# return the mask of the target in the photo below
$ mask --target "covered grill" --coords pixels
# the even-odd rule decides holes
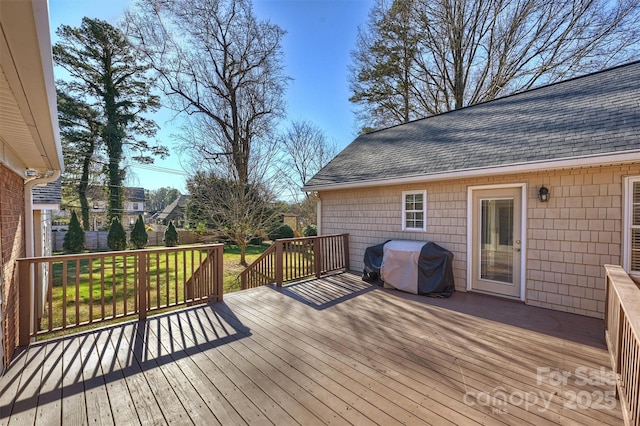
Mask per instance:
[[[389,287],[416,294],[426,295],[438,297],[449,297],[455,290],[452,267],[453,253],[432,242],[391,240],[381,244],[369,247],[365,250],[363,280],[380,284],[384,283],[385,287]]]

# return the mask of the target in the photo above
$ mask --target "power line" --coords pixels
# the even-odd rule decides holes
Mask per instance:
[[[130,164],[129,166],[133,168],[138,168],[157,172],[177,175],[186,176],[190,174],[182,170],[173,169],[159,166],[144,164]]]

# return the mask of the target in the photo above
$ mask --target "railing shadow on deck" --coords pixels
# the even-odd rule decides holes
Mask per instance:
[[[272,286],[268,286],[273,290],[311,307],[317,310],[322,310],[334,306],[368,292],[377,287],[363,281],[358,282],[352,279],[343,279],[343,274],[338,273],[333,275],[325,276],[319,279],[312,279],[290,284],[282,287]]]
[[[49,341],[34,343],[20,351],[15,357],[1,382],[0,394],[15,388],[15,380],[21,380],[18,388],[10,403],[0,406],[0,418],[5,418],[31,409],[48,401],[52,402],[61,400],[63,389],[65,398],[154,369],[161,369],[167,365],[176,363],[207,380],[207,372],[194,362],[186,359],[194,355],[204,354],[214,363],[216,353],[211,350],[252,335],[251,330],[242,323],[224,302],[214,303],[161,314],[142,320],[126,322]],[[30,375],[11,373],[12,369],[33,371]],[[46,383],[46,391],[40,388]]]

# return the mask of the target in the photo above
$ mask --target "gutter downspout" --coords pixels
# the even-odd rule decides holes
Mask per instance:
[[[49,183],[58,179],[61,175],[61,170],[53,170],[53,174],[49,176],[27,180],[24,184],[25,225],[25,252],[27,258],[35,257],[34,226],[33,211],[33,199],[32,190],[34,186]],[[37,301],[37,294],[45,295],[45,291],[36,292],[36,287],[34,271],[32,266],[29,273],[29,281],[31,285],[30,294],[30,313],[34,313],[36,301],[41,309],[44,303]],[[30,314],[30,331],[35,330],[35,323],[33,314]]]
[[[322,200],[320,196],[319,192],[314,192],[313,194],[316,199],[317,199],[316,207],[316,211],[317,219],[316,217],[317,229],[317,233],[318,235],[322,235]]]

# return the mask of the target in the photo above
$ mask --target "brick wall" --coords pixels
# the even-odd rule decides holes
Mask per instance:
[[[1,284],[2,298],[2,324],[5,365],[11,359],[16,345],[17,335],[17,295],[17,283],[15,279],[17,272],[16,259],[25,256],[24,232],[24,190],[23,179],[0,163],[0,234],[2,269],[2,280]]]
[[[604,311],[604,263],[622,264],[623,177],[627,175],[640,175],[640,165],[585,168],[553,172],[520,174],[429,183],[322,192],[322,234],[350,233],[350,260],[352,269],[359,271],[363,268],[362,260],[366,247],[392,239],[401,239],[433,241],[454,253],[454,276],[457,290],[465,291],[467,286],[467,190],[468,186],[499,184],[527,184],[527,204],[526,303],[601,318]],[[427,233],[401,231],[401,195],[403,190],[427,190]],[[543,184],[550,189],[550,202],[542,203],[537,200],[537,189]]]

